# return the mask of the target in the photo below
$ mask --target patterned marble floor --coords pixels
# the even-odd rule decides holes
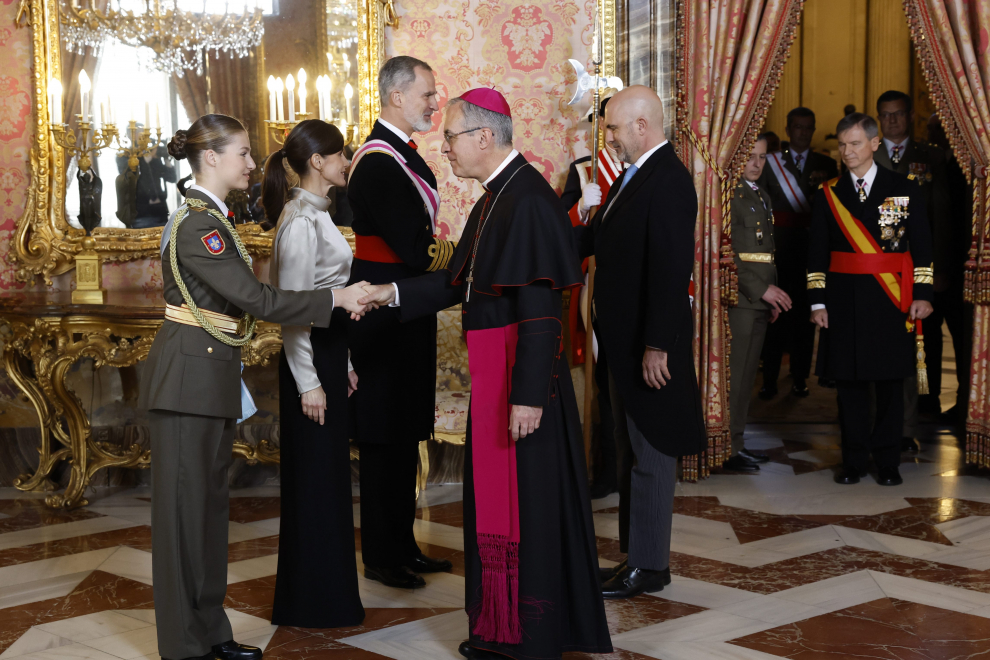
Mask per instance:
[[[672,585],[657,594],[606,604],[616,652],[609,659],[737,660],[864,658],[939,660],[990,657],[990,477],[963,467],[956,437],[929,427],[921,452],[904,460],[904,486],[882,489],[870,477],[852,488],[834,485],[831,468],[839,461],[837,429],[832,425],[778,424],[751,427],[749,446],[770,452],[773,461],[757,475],[717,475],[701,483],[678,485],[673,538]],[[149,493],[144,489],[98,494],[88,508],[67,513],[49,512],[38,497],[0,488],[0,660],[157,660],[151,578]],[[303,630],[269,625],[278,549],[279,504],[277,487],[234,491],[231,509],[227,606],[237,639],[265,647],[267,659],[452,659],[468,628],[463,606],[463,549],[460,487],[432,487],[422,495],[415,531],[427,554],[451,558],[454,573],[428,576],[426,589],[401,592],[361,579],[362,598],[369,614],[361,627],[335,630]],[[618,561],[616,496],[593,502],[601,565]]]

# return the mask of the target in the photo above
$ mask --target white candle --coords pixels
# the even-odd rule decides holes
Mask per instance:
[[[353,124],[353,113],[351,101],[353,96],[353,88],[350,83],[346,83],[344,90],[344,94],[346,101],[346,115],[348,124]]]
[[[276,121],[277,117],[276,100],[276,88],[274,76],[270,75],[267,82],[267,87],[269,91],[269,117],[270,121]]]
[[[150,126],[150,106],[149,102],[145,102],[145,117],[144,128],[149,130]]]
[[[60,81],[56,80],[54,81],[55,89],[55,95],[54,104],[56,123],[60,125],[64,124],[62,104],[63,104],[63,89]]]
[[[101,125],[105,127],[107,122],[106,121],[105,106],[103,102],[101,102],[100,107]]]
[[[81,121],[87,121],[87,117],[88,99],[91,88],[90,80],[85,70],[81,70],[78,77],[81,95]]]
[[[160,131],[161,126],[160,121],[160,108],[159,104],[156,103],[156,120],[155,125],[156,131]]]
[[[333,118],[332,99],[332,80],[328,74],[324,78],[324,89],[325,103],[326,119],[331,122]]]
[[[316,85],[318,94],[319,116],[319,120],[326,120],[325,87],[325,80],[323,75],[318,77]]]
[[[286,77],[286,83],[285,83],[288,94],[288,122],[295,122],[295,81],[291,73]]]
[[[284,83],[280,77],[276,79],[276,84],[275,88],[277,93],[278,100],[277,109],[277,121],[284,121],[285,117],[284,98],[283,94],[284,88]]]
[[[300,68],[298,72],[299,94],[299,113],[305,115],[306,113],[306,103],[307,93],[305,85],[307,81],[307,75],[304,69]]]
[[[110,124],[114,124],[114,120],[112,108],[110,96],[108,94],[107,101],[107,117]]]

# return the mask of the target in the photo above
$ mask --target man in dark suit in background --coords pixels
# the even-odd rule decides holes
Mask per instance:
[[[790,373],[793,379],[791,391],[797,396],[806,397],[809,393],[806,382],[810,372],[816,327],[806,318],[807,298],[805,279],[808,255],[808,229],[811,217],[811,201],[819,184],[838,175],[837,166],[833,159],[810,148],[816,128],[815,113],[808,108],[798,107],[788,112],[786,131],[790,143],[784,151],[775,153],[768,150],[768,163],[760,183],[770,194],[773,207],[777,270],[780,286],[792,299],[795,311],[783,313],[777,322],[768,327],[763,352],[763,385],[759,397],[771,400],[777,393],[777,386],[783,353],[787,350],[790,355]]]
[[[663,132],[663,106],[655,91],[643,86],[631,86],[613,96],[605,111],[605,139],[629,168],[618,178],[589,226],[577,228],[581,257],[596,255],[597,271],[593,306],[602,345],[609,358],[608,367],[618,453],[620,505],[620,547],[628,559],[607,574],[602,594],[607,598],[630,598],[645,592],[657,592],[669,583],[669,557],[677,456],[696,454],[708,446],[692,352],[693,322],[687,290],[693,267],[697,198],[691,175],[678,158]]]

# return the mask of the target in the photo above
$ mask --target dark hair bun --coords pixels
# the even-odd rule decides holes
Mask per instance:
[[[182,160],[187,158],[186,149],[186,144],[188,136],[188,132],[185,130],[178,130],[168,144],[167,149],[170,155],[177,160]]]

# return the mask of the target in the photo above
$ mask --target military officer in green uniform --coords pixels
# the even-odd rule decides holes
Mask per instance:
[[[155,612],[160,656],[165,660],[195,658],[229,660],[255,660],[262,657],[261,649],[236,643],[223,606],[226,590],[228,527],[228,468],[231,463],[235,424],[242,415],[240,348],[250,339],[256,319],[327,328],[334,306],[342,306],[358,319],[365,309],[355,303],[364,292],[359,285],[343,290],[283,291],[258,281],[222,200],[233,190],[246,190],[254,166],[247,133],[238,120],[222,115],[204,115],[187,131],[178,131],[167,147],[175,159],[189,159],[197,184],[189,187],[185,204],[172,216],[165,228],[162,241],[165,322],[156,337],[144,368],[139,406],[149,411],[152,446],[152,554]]]
[[[744,432],[749,405],[768,324],[776,321],[780,313],[790,309],[793,302],[787,293],[779,287],[774,259],[774,238],[773,215],[769,193],[758,184],[767,159],[767,140],[764,134],[757,138],[731,204],[731,234],[739,285],[738,305],[728,310],[731,333],[730,375],[730,429],[732,437],[732,456],[722,464],[725,469],[741,471],[758,471],[760,463],[768,461],[767,456],[745,449]]]
[[[912,176],[919,184],[925,203],[932,236],[933,264],[935,273],[948,273],[952,250],[951,204],[946,181],[946,155],[942,148],[912,139],[911,130],[915,119],[912,98],[904,92],[890,90],[880,95],[877,102],[877,115],[883,137],[874,158],[878,165],[903,175]],[[931,394],[918,396],[914,375],[905,380],[905,421],[903,431],[902,450],[917,450],[916,442],[919,412],[934,417],[941,413],[938,394],[941,387],[942,326],[943,318],[942,311],[935,305],[935,310],[925,324],[926,329],[924,345],[927,357],[929,385]],[[935,283],[935,292],[939,293],[947,288],[947,283],[940,277]]]

